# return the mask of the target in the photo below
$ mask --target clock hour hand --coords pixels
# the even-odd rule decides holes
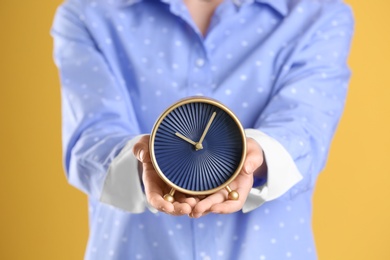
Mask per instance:
[[[196,146],[197,143],[193,141],[181,134],[177,132],[176,131],[175,135],[186,141],[191,144],[195,146]]]
[[[203,149],[202,143],[211,125],[211,124],[213,121],[216,115],[216,112],[213,112],[213,113],[207,124],[203,133],[198,143],[196,143],[195,148],[197,150]]]

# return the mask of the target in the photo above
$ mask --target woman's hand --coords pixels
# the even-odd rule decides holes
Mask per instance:
[[[134,154],[142,164],[142,178],[145,189],[145,194],[149,204],[160,211],[176,216],[187,215],[196,218],[203,216],[209,213],[226,214],[232,213],[241,210],[253,185],[254,175],[261,177],[266,173],[263,152],[259,144],[251,138],[247,138],[247,151],[246,158],[242,170],[234,180],[228,185],[232,190],[236,190],[239,194],[239,200],[228,200],[228,193],[225,188],[215,193],[203,198],[203,196],[197,197],[188,196],[177,191],[175,193],[175,202],[173,203],[164,200],[163,196],[170,192],[170,188],[158,175],[154,168],[150,158],[149,147],[149,134],[142,137],[138,143],[134,145],[133,152]]]
[[[227,189],[223,189],[215,193],[208,196],[196,204],[191,213],[190,216],[196,218],[200,217],[209,213],[226,214],[232,213],[242,209],[243,206],[252,187],[254,179],[254,172],[257,177],[263,177],[266,173],[266,165],[264,161],[263,152],[259,144],[253,138],[247,138],[247,152],[245,161],[242,169],[238,176],[228,185],[232,190],[236,190],[239,194],[239,200],[227,200],[228,194]]]
[[[158,210],[175,216],[188,215],[191,213],[193,208],[199,200],[199,199],[192,197],[187,197],[183,194],[177,191],[175,193],[175,202],[172,203],[164,200],[163,196],[168,193],[169,193],[171,188],[160,178],[155,170],[151,161],[149,150],[149,142],[150,136],[145,134],[133,148],[133,153],[138,159],[142,165],[142,179],[144,186],[145,190],[145,194],[149,204]]]

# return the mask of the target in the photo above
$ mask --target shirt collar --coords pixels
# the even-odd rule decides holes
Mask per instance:
[[[116,5],[116,6],[120,7],[124,7],[132,5],[141,1],[143,0],[112,0],[110,1]]]
[[[235,0],[237,1],[232,1],[234,2],[238,5],[240,5],[246,3],[257,2],[259,3],[268,5],[277,11],[283,16],[287,15],[288,11],[288,3],[287,5],[288,0]],[[132,5],[139,2],[144,0],[111,0],[119,6],[127,6]],[[168,3],[173,1],[171,0],[162,0],[163,2],[167,2]]]
[[[259,3],[268,5],[280,13],[281,15],[286,16],[288,13],[288,0],[254,0],[254,1]]]

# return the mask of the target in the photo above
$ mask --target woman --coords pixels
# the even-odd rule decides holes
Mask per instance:
[[[316,178],[325,163],[329,146],[343,108],[350,73],[346,64],[353,27],[353,21],[350,9],[339,0],[244,0],[240,1],[202,0],[68,0],[58,9],[52,29],[55,45],[55,59],[60,72],[62,88],[64,161],[69,182],[88,194],[90,206],[90,235],[85,259],[278,259],[290,258],[303,259],[316,259],[315,246],[311,228],[311,197]],[[236,114],[245,128],[248,142],[247,158],[242,171],[231,186],[239,190],[239,201],[226,201],[226,190],[203,198],[175,194],[177,202],[166,202],[162,197],[167,187],[158,177],[151,163],[148,148],[148,136],[156,119],[167,107],[181,98],[196,95],[207,96],[222,102]]]

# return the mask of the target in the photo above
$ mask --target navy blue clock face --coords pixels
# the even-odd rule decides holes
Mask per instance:
[[[166,182],[177,189],[191,193],[202,192],[219,189],[232,181],[239,171],[242,165],[245,154],[245,136],[242,128],[236,117],[225,107],[215,101],[199,98],[195,98],[180,102],[166,111],[157,122],[152,137],[152,156],[156,170]]]

